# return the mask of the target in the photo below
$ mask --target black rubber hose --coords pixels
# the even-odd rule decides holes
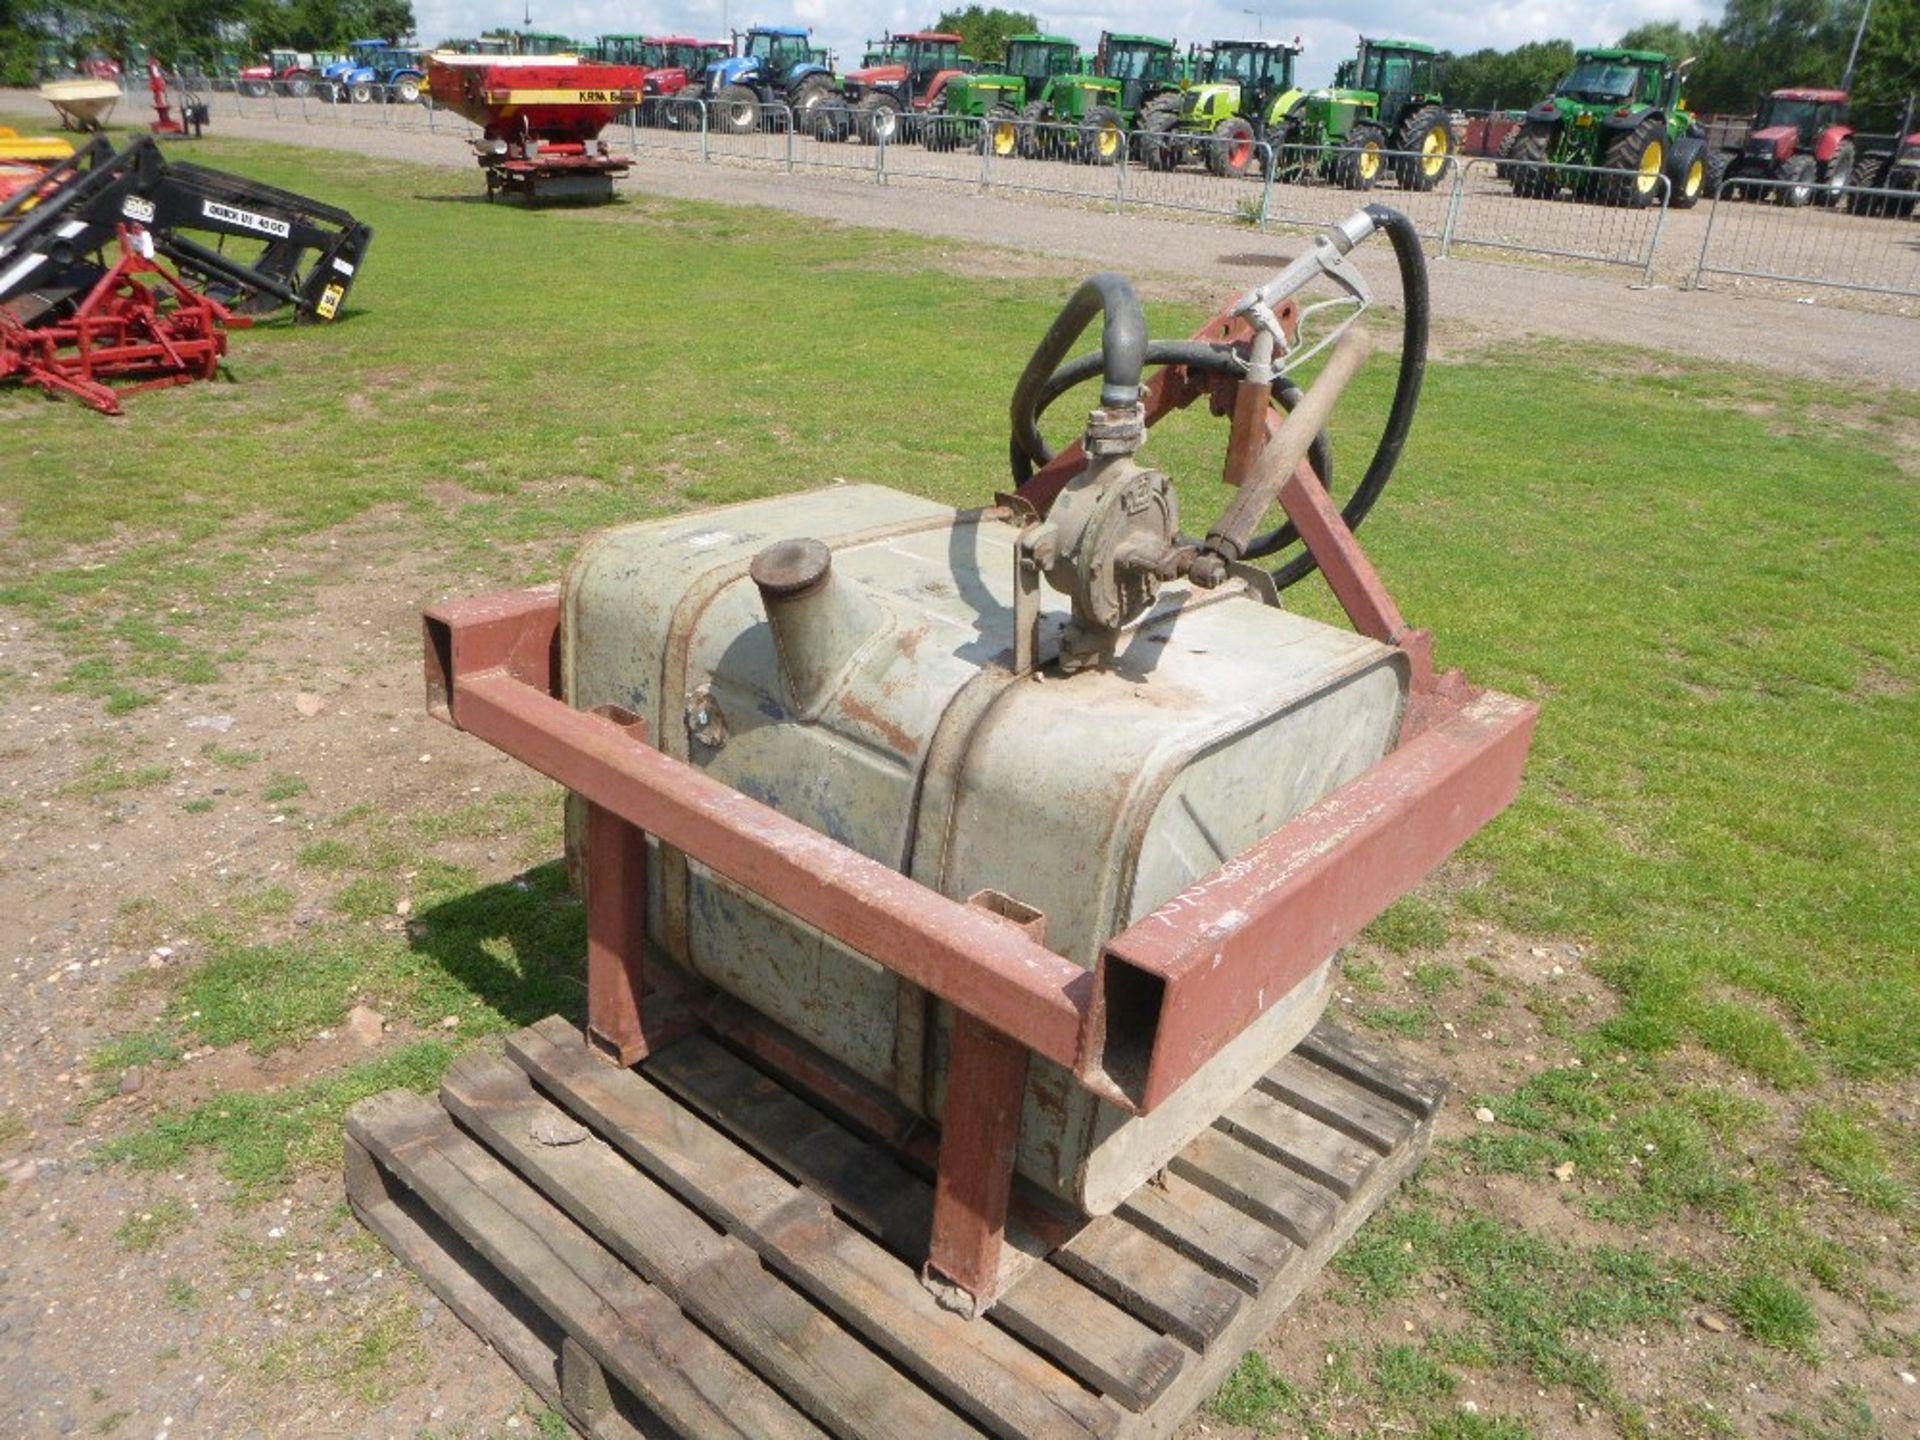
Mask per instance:
[[[1101,345],[1103,382],[1100,400],[1103,406],[1120,407],[1137,404],[1147,345],[1146,323],[1142,307],[1129,282],[1116,272],[1101,272],[1082,282],[1057,315],[1031,357],[1014,390],[1010,405],[1011,429],[1016,447],[1033,454],[1046,450],[1038,431],[1039,396],[1049,376],[1059,366],[1096,313],[1104,312]]]
[[[1239,378],[1246,373],[1246,359],[1231,347],[1201,341],[1149,341],[1145,363],[1150,366],[1174,365]],[[1102,356],[1096,351],[1075,358],[1053,373],[1039,397],[1038,410],[1042,415],[1059,397],[1100,372]],[[1329,436],[1322,430],[1309,450],[1309,461],[1330,493],[1333,483],[1333,460]],[[1247,549],[1246,558],[1261,558],[1288,543],[1278,529],[1256,536]],[[1027,481],[1037,464],[1016,447],[1012,462],[1017,489]],[[1302,392],[1284,377],[1274,386],[1274,395],[1285,410],[1291,410]],[[1053,457],[1042,441],[1041,465]]]
[[[1391,207],[1375,204],[1364,208],[1378,229],[1384,231],[1395,253],[1402,285],[1403,331],[1400,367],[1388,420],[1364,476],[1340,509],[1348,528],[1357,529],[1386,487],[1401,456],[1416,411],[1423,382],[1430,327],[1430,295],[1422,245],[1412,221]],[[1033,379],[1037,364],[1062,326],[1064,311],[1022,376],[1014,394],[1010,463],[1016,489],[1054,454],[1038,432],[1038,416],[1067,389],[1092,377],[1092,356],[1082,357],[1049,378]],[[1143,346],[1143,365],[1181,364],[1222,373],[1244,374],[1244,362],[1228,348],[1193,341],[1154,341]],[[1244,558],[1263,558],[1298,541],[1297,530],[1288,522],[1256,538]],[[1274,568],[1275,587],[1285,590],[1317,568],[1311,554],[1304,551]],[[1312,461],[1331,492],[1331,456],[1324,435],[1316,438]],[[1287,385],[1274,387],[1284,407],[1290,405]],[[1058,365],[1058,353],[1047,364]]]

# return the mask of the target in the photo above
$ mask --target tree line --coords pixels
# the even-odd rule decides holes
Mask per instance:
[[[171,66],[190,59],[208,61],[228,52],[248,63],[273,48],[339,50],[351,39],[378,37],[396,43],[412,34],[415,23],[411,0],[0,0],[0,83],[18,85],[32,82],[44,51],[55,51],[68,64],[95,52],[124,60],[139,46]]]

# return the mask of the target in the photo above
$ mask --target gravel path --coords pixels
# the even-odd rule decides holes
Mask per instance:
[[[1431,266],[1437,336],[1442,344],[1474,345],[1528,337],[1563,337],[1628,343],[1711,361],[1738,361],[1810,376],[1920,389],[1920,321],[1898,313],[1892,297],[1880,311],[1859,308],[1863,297],[1814,290],[1798,299],[1633,286],[1634,273],[1452,257]],[[734,163],[705,164],[643,149],[627,186],[673,197],[766,206],[851,225],[910,230],[976,246],[1018,250],[1056,263],[1063,274],[1090,266],[1117,268],[1145,280],[1159,293],[1176,293],[1204,302],[1221,299],[1277,268],[1298,249],[1298,236],[1236,228],[1220,222],[1101,210],[1042,196],[980,195],[964,187],[902,179],[878,186],[870,176],[807,170],[792,173]],[[460,186],[481,189],[469,148],[454,134],[404,128],[233,116],[222,110],[214,118],[216,132],[440,165],[461,172]],[[1365,268],[1384,302],[1397,302],[1397,281],[1383,255]],[[0,90],[0,109],[32,110],[38,97]],[[980,256],[979,269],[1004,274],[1007,258]],[[1669,217],[1669,223],[1699,224],[1699,212]],[[1844,223],[1848,217],[1820,217],[1821,223]]]

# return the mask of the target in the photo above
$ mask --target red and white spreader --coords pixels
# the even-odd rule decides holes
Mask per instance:
[[[531,200],[539,197],[611,199],[613,181],[626,173],[632,158],[611,153],[601,134],[621,110],[640,103],[644,72],[635,66],[591,64],[551,57],[503,57],[436,54],[428,58],[427,83],[433,102],[474,122],[484,133],[472,143],[486,178],[489,201],[499,192],[519,193]]]

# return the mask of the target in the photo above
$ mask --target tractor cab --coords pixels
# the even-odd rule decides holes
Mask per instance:
[[[1056,76],[1073,74],[1081,68],[1081,58],[1075,42],[1063,36],[1035,34],[1020,34],[1008,38],[1000,73],[1025,79],[1029,93],[1037,95],[1047,81]]]
[[[658,68],[661,62],[660,49],[657,43],[650,44],[641,36],[630,34],[600,35],[588,50],[589,57],[600,63],[638,66],[644,69]]]
[[[905,59],[905,45],[891,40],[885,41],[869,41],[863,54],[861,69],[870,69],[885,65],[899,64]]]
[[[1302,48],[1297,44],[1244,41],[1218,41],[1198,60],[1195,87],[1214,85],[1236,87],[1239,107],[1242,112],[1264,111],[1271,100],[1295,89],[1294,63]]]
[[[891,35],[886,48],[899,58],[854,72],[847,77],[848,100],[856,104],[864,93],[879,93],[891,96],[901,108],[924,110],[949,79],[964,74],[959,65],[961,38],[958,34],[934,32],[912,32]]]
[[[1582,105],[1662,105],[1672,68],[1665,53],[1618,50],[1584,50],[1577,54],[1573,70],[1556,85],[1554,94]]]
[[[1839,90],[1805,89],[1779,89],[1762,98],[1751,130],[1750,139],[1791,140],[1793,150],[1812,150],[1829,130],[1847,125],[1849,93]]]
[[[1175,41],[1157,37],[1103,32],[1096,53],[1094,74],[1119,82],[1118,106],[1124,118],[1130,117],[1155,95],[1176,88]]]
[[[517,53],[524,56],[562,56],[575,54],[578,47],[570,37],[553,33],[525,31],[516,34]]]
[[[1439,60],[1433,47],[1415,41],[1362,39],[1353,64],[1358,89],[1378,95],[1382,123],[1392,129],[1400,112],[1410,107],[1435,102],[1440,94]]]

